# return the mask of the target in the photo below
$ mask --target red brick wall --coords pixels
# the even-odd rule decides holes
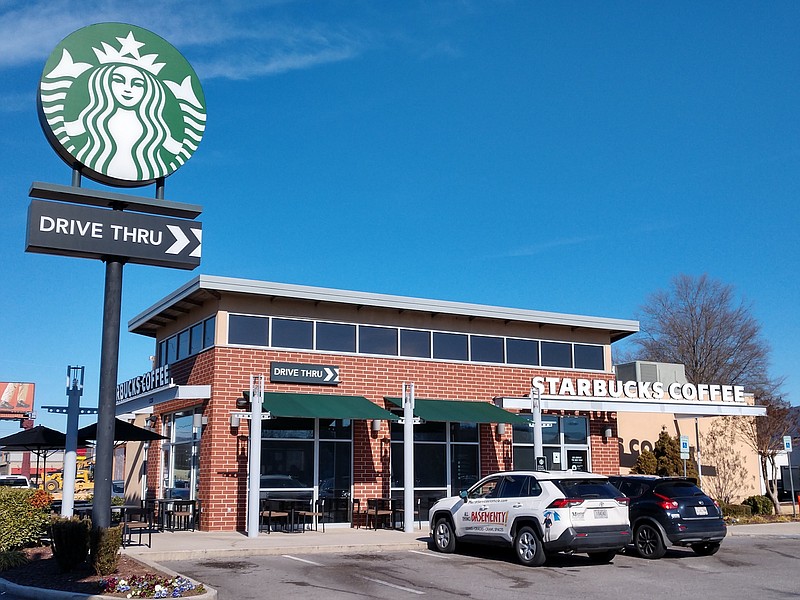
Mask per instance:
[[[264,374],[268,380],[270,361],[325,364],[337,364],[340,368],[340,385],[322,386],[267,383],[267,391],[361,395],[385,408],[384,396],[401,397],[403,382],[414,382],[416,398],[450,399],[487,402],[496,397],[521,397],[529,394],[531,377],[535,375],[613,379],[613,375],[471,364],[284,351],[219,347],[210,349],[170,368],[174,382],[181,384],[212,384],[212,398],[205,403],[204,410],[209,422],[203,429],[200,447],[200,498],[202,505],[201,528],[205,530],[243,530],[245,526],[248,421],[243,420],[237,431],[230,427],[230,412],[235,410],[235,401],[249,385],[249,375]],[[353,472],[354,498],[390,495],[389,424],[383,421],[380,432],[372,433],[368,421],[355,421],[353,435]],[[593,470],[604,473],[618,472],[619,461],[616,438],[605,441],[601,434],[609,423],[616,435],[616,413],[592,413],[590,427]],[[481,474],[512,467],[511,427],[501,437],[493,425],[480,425]],[[157,445],[152,445],[148,465],[148,482],[158,481],[160,469]],[[157,407],[158,412],[169,412],[196,405],[198,401],[174,401]]]

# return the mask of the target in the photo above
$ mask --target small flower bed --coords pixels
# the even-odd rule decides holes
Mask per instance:
[[[196,595],[205,591],[202,584],[196,585],[186,578],[178,576],[171,579],[151,574],[147,574],[143,576],[136,576],[126,579],[120,579],[112,577],[100,581],[101,593],[112,594],[121,594],[128,598],[177,598],[187,595]]]

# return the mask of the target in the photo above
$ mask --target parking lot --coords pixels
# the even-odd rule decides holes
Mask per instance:
[[[649,561],[630,554],[618,555],[609,565],[594,565],[583,555],[559,555],[540,568],[521,567],[508,549],[463,546],[456,554],[440,554],[427,549],[390,552],[330,553],[208,559],[164,562],[164,565],[216,588],[221,600],[275,598],[287,600],[374,598],[397,599],[425,596],[433,598],[512,599],[546,598],[551,599],[688,598],[748,598],[771,599],[797,598],[800,593],[800,540],[796,537],[777,537],[733,536],[725,540],[718,555],[698,557],[689,549],[673,548],[660,560]]]

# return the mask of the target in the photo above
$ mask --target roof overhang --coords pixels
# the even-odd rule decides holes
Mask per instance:
[[[117,416],[127,413],[140,412],[144,412],[143,410],[171,400],[182,400],[195,399],[202,400],[211,398],[211,385],[176,385],[172,384],[154,392],[133,397],[117,404],[115,412]]]
[[[130,332],[155,337],[158,330],[211,298],[219,298],[223,293],[259,296],[270,299],[279,298],[306,300],[317,303],[328,303],[382,308],[394,310],[458,316],[530,323],[607,331],[613,342],[638,332],[640,327],[638,321],[558,313],[390,295],[251,280],[205,275],[199,275],[129,321],[128,328]]]
[[[571,398],[555,396],[542,396],[540,403],[542,410],[563,410],[609,412],[625,412],[670,414],[688,417],[743,416],[766,416],[766,407],[731,402],[673,401],[655,401],[647,399],[615,399],[592,397]],[[495,399],[495,404],[506,410],[531,410],[531,397],[514,398],[502,397]]]

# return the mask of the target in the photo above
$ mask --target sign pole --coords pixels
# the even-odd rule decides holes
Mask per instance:
[[[111,502],[114,443],[114,424],[116,408],[116,389],[118,370],[123,264],[119,257],[110,257],[106,262],[99,391],[98,403],[97,444],[94,479],[92,522],[94,528],[108,528],[111,524]]]
[[[414,520],[414,411],[415,398],[414,383],[403,383],[403,409],[404,421],[403,426],[404,436],[403,440],[404,458],[404,477],[403,481],[404,491],[403,501],[404,511],[404,532],[409,533],[413,532]]]
[[[542,425],[541,404],[539,390],[532,385],[530,392],[533,431],[534,453],[534,466],[535,470],[546,470],[547,466],[544,460],[542,430]]]
[[[795,518],[797,513],[795,491],[793,482],[792,463],[791,459],[792,449],[792,440],[791,436],[783,436],[784,448],[787,453],[788,465],[792,504],[792,508],[793,518]]]
[[[251,410],[249,440],[249,447],[248,514],[247,534],[249,538],[255,538],[259,536],[260,514],[260,480],[261,458],[261,426],[264,383],[264,375],[258,376],[250,375],[250,390]]]

